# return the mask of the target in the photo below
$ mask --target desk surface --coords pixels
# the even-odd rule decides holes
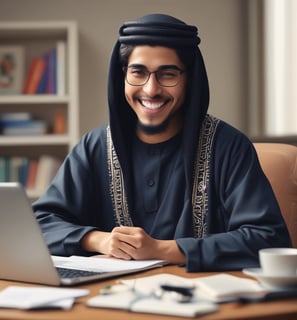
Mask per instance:
[[[24,320],[28,319],[32,320],[36,319],[41,320],[57,320],[61,319],[66,320],[86,319],[90,320],[94,319],[115,320],[121,319],[138,320],[152,320],[192,319],[190,318],[184,318],[149,314],[133,313],[127,311],[106,309],[92,308],[86,306],[86,301],[90,298],[98,294],[99,290],[107,285],[116,283],[114,278],[107,280],[81,286],[78,288],[85,288],[90,290],[90,294],[86,297],[78,299],[72,309],[68,311],[53,310],[24,311],[12,309],[0,309],[0,319],[20,319]],[[258,319],[277,320],[281,319],[284,320],[297,319],[297,298],[274,301],[270,301],[259,303],[231,303],[219,305],[219,312],[197,317],[203,320],[217,320],[221,319],[230,320],[234,319],[239,320],[247,319],[252,320]],[[134,278],[163,273],[170,273],[185,277],[195,277],[211,275],[213,273],[188,273],[182,268],[175,266],[167,266],[163,267],[131,275],[124,278]],[[0,281],[0,291],[10,285],[31,286],[33,285],[16,282],[4,281]],[[245,276],[240,272],[231,272],[231,274],[239,276]]]

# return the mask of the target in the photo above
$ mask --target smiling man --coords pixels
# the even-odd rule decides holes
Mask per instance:
[[[68,156],[46,192],[33,206],[52,255],[85,255],[101,253],[123,259],[166,259],[172,263],[184,263],[188,271],[234,270],[258,265],[258,250],[267,247],[287,247],[291,245],[287,229],[271,187],[261,169],[254,147],[247,137],[226,123],[208,114],[209,92],[207,76],[202,56],[198,46],[200,42],[196,28],[168,15],[155,14],[145,16],[135,21],[127,22],[120,28],[119,35],[111,56],[108,85],[109,124],[95,129],[84,135]]]
[[[125,87],[125,94],[127,101],[136,114],[138,120],[137,125],[137,135],[143,141],[149,143],[158,143],[169,139],[177,134],[182,128],[183,119],[181,107],[184,101],[186,88],[186,79],[185,67],[181,62],[177,54],[173,49],[162,47],[139,46],[134,48],[129,58],[128,65],[125,69],[126,78]]]

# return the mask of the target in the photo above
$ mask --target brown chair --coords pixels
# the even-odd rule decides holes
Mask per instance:
[[[297,147],[292,145],[277,143],[254,143],[262,168],[267,177],[270,182],[280,206],[281,211],[287,225],[289,231],[293,246],[297,248]]]

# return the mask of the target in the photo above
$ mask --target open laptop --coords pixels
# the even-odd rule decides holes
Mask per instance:
[[[76,285],[82,283],[103,279],[139,271],[163,265],[164,263],[148,264],[143,268],[125,268],[117,270],[100,272],[96,272],[88,270],[81,270],[64,267],[56,267],[53,259],[46,244],[40,227],[33,212],[31,204],[22,185],[18,183],[0,183],[0,257],[1,261],[0,268],[0,279],[35,283],[58,286],[61,285]],[[66,272],[66,276],[61,274]]]

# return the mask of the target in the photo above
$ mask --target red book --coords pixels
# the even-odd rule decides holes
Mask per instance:
[[[34,58],[30,66],[25,83],[23,90],[24,95],[25,94],[33,94],[37,93],[39,84],[41,80],[43,73],[44,73],[46,64],[43,58]]]
[[[26,187],[28,189],[33,189],[35,188],[37,172],[38,165],[38,161],[34,159],[32,160],[30,160],[29,165],[27,178]]]
[[[66,118],[64,113],[62,112],[58,112],[55,114],[54,121],[53,132],[56,134],[62,134],[66,133]]]

